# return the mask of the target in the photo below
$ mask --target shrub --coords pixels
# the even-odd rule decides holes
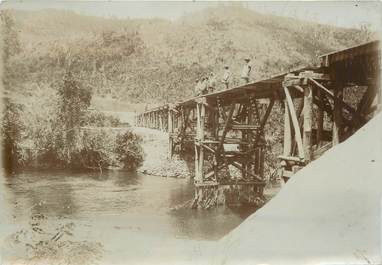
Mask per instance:
[[[21,161],[20,154],[20,149],[19,145],[21,137],[21,133],[23,129],[22,124],[20,120],[20,115],[21,107],[18,105],[6,99],[4,106],[3,114],[1,118],[2,124],[1,122],[2,154],[2,164],[4,168],[8,171],[10,171],[19,165]]]
[[[123,168],[129,170],[133,170],[137,168],[142,165],[143,159],[143,150],[141,146],[142,138],[138,135],[137,135],[130,131],[126,131],[125,133],[117,135],[116,142],[116,147],[115,151],[117,156],[117,160],[122,164]]]
[[[102,129],[98,130],[86,130],[81,133],[80,140],[82,145],[80,151],[74,155],[76,159],[75,158],[76,163],[72,163],[72,167],[80,168],[93,169],[100,169],[109,167],[116,164],[115,155],[114,151],[116,142],[115,141],[115,137],[112,132]]]

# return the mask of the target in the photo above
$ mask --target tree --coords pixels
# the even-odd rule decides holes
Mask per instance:
[[[20,106],[6,99],[2,115],[1,133],[2,141],[1,145],[2,147],[2,160],[3,166],[6,170],[11,172],[17,168],[20,162],[20,157],[18,144],[19,144],[21,137],[22,125],[20,121]]]
[[[20,52],[21,50],[17,32],[14,21],[10,13],[10,11],[6,10],[2,10],[0,11],[1,33],[3,44],[3,50],[4,62],[7,62],[10,57]]]
[[[116,148],[117,160],[122,164],[124,169],[130,170],[134,170],[142,164],[143,160],[143,150],[141,146],[142,138],[130,131],[127,131],[123,134],[117,135],[116,144]]]
[[[4,70],[1,82],[3,82],[4,88],[8,91],[10,87],[9,83],[11,78],[12,72],[9,66],[9,62],[10,58],[20,52],[21,50],[17,32],[15,28],[15,24],[13,19],[10,13],[10,11],[6,10],[0,10],[0,48],[2,51],[0,60],[2,60]]]
[[[74,77],[71,72],[67,72],[61,85],[58,90],[59,99],[58,116],[58,127],[61,127],[60,133],[62,142],[61,151],[62,158],[70,164],[72,161],[72,154],[79,150],[79,128],[85,116],[86,111],[90,105],[92,95],[90,89],[84,88]]]

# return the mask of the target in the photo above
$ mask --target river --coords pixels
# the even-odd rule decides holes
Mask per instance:
[[[83,256],[88,260],[96,260],[103,264],[156,264],[160,261],[168,265],[169,258],[189,264],[199,263],[206,260],[214,250],[217,241],[231,231],[257,209],[250,207],[241,207],[237,208],[219,207],[207,210],[182,207],[194,198],[194,187],[191,179],[161,177],[123,171],[86,172],[50,171],[26,171],[8,176],[2,175],[0,179],[0,222],[4,221],[0,227],[0,238],[7,237],[2,252],[4,259],[9,260],[20,258],[24,260],[34,259],[39,252],[34,251],[29,255],[27,244],[37,246],[43,241],[50,241],[52,236],[64,226],[68,225],[74,229],[51,246],[54,253],[48,249],[48,254],[54,260],[75,256],[76,262],[68,262],[75,265],[98,264],[91,262],[85,264]],[[135,128],[136,132],[143,136],[143,145],[146,155],[145,166],[153,164],[155,167],[164,163],[162,150],[166,150],[168,137],[164,133],[144,128]],[[43,215],[46,220],[40,222],[39,227],[44,233],[35,232],[33,224],[35,215]],[[25,240],[17,244],[9,234],[26,233]],[[10,264],[23,264],[17,261]],[[59,246],[66,245],[64,249]]]
[[[34,171],[7,176],[2,183],[3,187],[3,196],[6,205],[16,223],[26,223],[33,214],[40,213],[49,218],[65,218],[76,221],[99,220],[107,220],[110,226],[119,226],[121,221],[125,227],[133,227],[149,233],[159,234],[170,237],[203,240],[217,240],[237,226],[249,215],[254,212],[255,208],[247,208],[231,209],[224,206],[209,210],[198,210],[180,207],[193,198],[194,189],[190,180],[186,179],[165,178],[121,171],[107,171],[100,174],[96,172],[92,173],[77,173],[61,171],[38,172]]]

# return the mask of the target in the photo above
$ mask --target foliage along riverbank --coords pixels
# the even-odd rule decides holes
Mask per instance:
[[[58,168],[86,170],[100,170],[111,167],[115,167],[133,170],[140,166],[143,160],[143,150],[141,146],[142,138],[137,135],[127,128],[122,131],[109,129],[120,125],[119,120],[95,110],[90,110],[92,95],[92,90],[82,85],[69,70],[61,80],[49,86],[40,87],[37,83],[30,91],[28,97],[16,96],[6,98],[3,113],[1,131],[3,143],[3,166],[10,171],[28,168],[36,169],[51,168]]]

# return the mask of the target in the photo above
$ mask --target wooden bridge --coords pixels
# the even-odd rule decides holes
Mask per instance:
[[[324,151],[346,139],[370,119],[379,108],[381,99],[380,86],[380,44],[378,40],[366,44],[320,56],[321,65],[316,67],[307,67],[227,90],[199,96],[173,104],[167,104],[147,111],[136,116],[136,126],[152,128],[168,132],[169,136],[168,156],[171,158],[175,152],[190,151],[194,153],[196,195],[201,202],[205,194],[221,186],[232,185],[245,187],[258,195],[262,195],[265,183],[264,168],[264,158],[268,151],[266,137],[276,130],[275,126],[283,126],[283,148],[278,155],[281,177],[286,181],[298,170],[321,155]],[[236,168],[235,177],[230,172],[229,168]],[[272,124],[265,130],[271,116]]]

